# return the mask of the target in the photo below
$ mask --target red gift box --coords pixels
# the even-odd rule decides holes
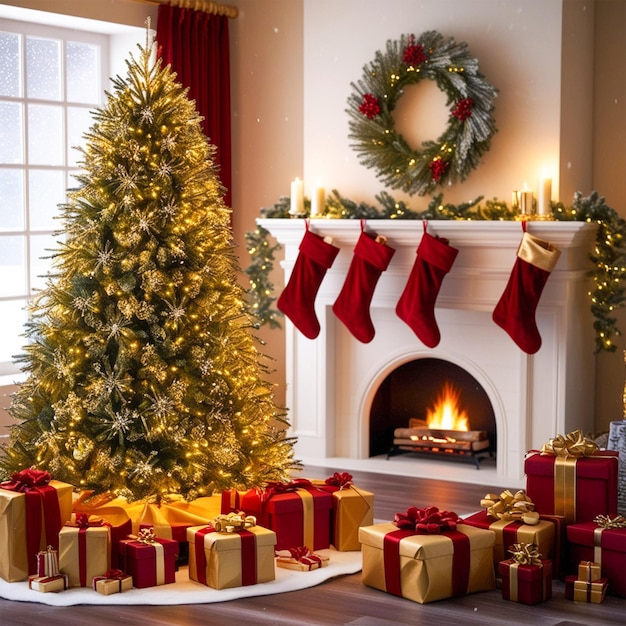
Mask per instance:
[[[540,565],[533,565],[519,564],[512,558],[499,563],[498,572],[502,579],[502,599],[533,605],[548,600],[552,597],[552,564],[550,560],[542,559]]]
[[[120,549],[122,568],[133,580],[133,586],[137,588],[151,587],[175,582],[176,561],[179,545],[177,541],[157,538],[145,529],[139,533],[138,539],[128,539],[120,542]]]
[[[552,571],[553,579],[556,578],[563,581],[568,571],[569,563],[569,553],[567,545],[566,524],[564,516],[554,515],[540,514],[540,520],[551,522],[555,527],[555,535],[554,548],[551,559],[552,561]]]
[[[265,490],[251,489],[240,497],[241,510],[247,515],[254,515],[259,525],[274,531],[277,537],[276,551],[300,546],[306,546],[312,551],[329,548],[330,544],[330,522],[332,503],[332,495],[316,487],[309,480],[298,479],[288,483],[268,483]]]
[[[567,535],[570,545],[571,563],[577,563],[584,561],[591,561],[600,564],[602,577],[609,579],[608,593],[622,597],[626,597],[626,528],[604,528],[595,522],[580,523],[567,526]]]
[[[604,451],[600,453],[585,457],[560,456],[538,453],[533,453],[526,458],[524,466],[526,477],[526,493],[535,505],[535,509],[541,514],[565,516],[567,524],[592,521],[597,515],[606,514],[617,515],[618,452]]]

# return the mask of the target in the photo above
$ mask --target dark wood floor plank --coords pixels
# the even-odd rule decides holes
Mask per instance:
[[[196,626],[200,624],[257,626],[326,626],[414,626],[418,624],[431,624],[439,626],[501,626],[505,625],[546,626],[624,626],[626,622],[626,600],[608,596],[603,604],[574,603],[565,599],[563,582],[555,581],[552,601],[533,606],[504,601],[498,590],[422,605],[364,586],[359,574],[338,577],[312,588],[278,595],[264,596],[204,605],[146,606],[95,606],[51,607],[39,604],[0,600],[0,625],[5,626],[118,626],[124,624],[147,626]],[[387,521],[411,505],[421,507],[433,505],[462,514],[478,511],[480,500],[486,493],[494,491],[494,486],[480,486],[352,471],[356,485],[375,494],[375,519]],[[326,478],[342,468],[308,468],[300,475],[311,478]]]

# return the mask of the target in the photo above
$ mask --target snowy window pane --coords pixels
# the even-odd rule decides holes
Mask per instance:
[[[2,340],[0,343],[0,362],[11,362],[15,356],[22,352],[25,344],[25,339],[21,334],[27,321],[26,300],[20,299],[9,301],[0,301],[0,317],[3,327],[13,329],[17,332],[2,333]]]
[[[27,90],[28,97],[33,98],[52,100],[61,100],[62,96],[61,83],[60,42],[56,40],[27,37],[26,46]]]
[[[67,118],[68,130],[68,166],[75,167],[78,161],[83,160],[83,154],[75,148],[85,146],[86,142],[83,136],[93,124],[94,120],[90,110],[91,109],[78,107],[68,107],[68,114]]]
[[[36,105],[30,104],[28,108],[28,124],[29,128],[28,143],[28,159],[31,164],[42,165],[63,165],[64,159],[63,122],[63,110],[62,106],[46,105]]]
[[[45,278],[51,266],[51,257],[54,251],[59,250],[58,237],[54,235],[32,235],[30,239],[30,271],[31,291],[40,290],[45,287]]]
[[[7,102],[0,102],[0,163],[14,164],[23,163],[23,140],[22,105],[17,103]]]
[[[0,231],[8,231],[23,230],[25,222],[24,217],[24,181],[23,172],[19,170],[0,168],[0,197],[2,200],[2,209],[0,212]]]
[[[5,96],[18,97],[22,95],[21,84],[20,57],[20,44],[21,36],[13,33],[0,32],[0,96]]]
[[[59,214],[58,205],[65,201],[65,172],[57,170],[31,170],[29,179],[30,230],[58,230],[61,226],[60,221],[53,217]]]
[[[3,278],[0,282],[0,297],[12,296],[25,294],[27,289],[26,282],[25,243],[25,236],[6,236],[0,238],[0,274]]]
[[[70,102],[90,103],[95,104],[99,103],[100,95],[100,72],[99,47],[88,43],[67,42],[66,47],[67,99]]]

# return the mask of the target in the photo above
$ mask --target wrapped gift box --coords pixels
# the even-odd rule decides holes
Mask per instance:
[[[276,543],[276,533],[260,526],[250,526],[244,529],[230,532],[218,532],[213,525],[188,528],[187,533],[189,545],[189,579],[216,589],[237,587],[272,581],[275,577],[274,551]]]
[[[37,569],[36,575],[39,577],[50,577],[59,575],[58,555],[58,551],[52,548],[52,546],[48,546],[47,550],[38,552],[36,556],[37,562],[36,571]]]
[[[276,565],[281,568],[299,571],[310,571],[327,566],[329,562],[329,556],[318,553],[311,552],[308,548],[305,547],[293,548],[289,550],[276,551]]]
[[[460,523],[455,531],[432,534],[418,534],[412,531],[398,529],[396,525],[390,522],[359,528],[359,534],[363,557],[362,582],[366,585],[420,603],[425,603],[476,592],[495,589],[495,575],[493,563],[493,549],[496,533]]]
[[[62,573],[68,575],[70,587],[90,587],[93,577],[103,575],[110,567],[110,528],[101,522],[89,521],[88,515],[78,514],[75,522],[68,522],[61,530],[59,534],[59,568]]]
[[[64,523],[71,518],[73,485],[49,479],[49,474],[35,470],[26,470],[15,474],[13,480],[0,484],[0,558],[0,577],[8,582],[26,581],[29,575],[36,573],[36,555],[41,550],[45,550],[48,545],[58,550],[58,534]],[[29,480],[34,474],[37,487]]]
[[[524,468],[526,476],[526,491],[539,513],[550,515],[564,515],[567,524],[592,521],[598,514],[617,515],[617,493],[618,457],[616,452],[604,451],[590,456],[576,458],[537,453],[532,453],[525,459]]]
[[[553,524],[555,528],[554,546],[551,558],[552,562],[552,571],[553,579],[563,580],[568,573],[569,561],[569,552],[567,540],[565,516],[555,515],[540,514],[540,520],[549,522]]]
[[[542,559],[542,565],[520,564],[513,559],[508,559],[498,564],[498,572],[502,579],[502,599],[533,605],[548,600],[552,597],[552,564],[550,560]]]
[[[132,577],[134,588],[144,588],[174,583],[176,574],[176,562],[179,546],[177,541],[155,537],[149,528],[139,532],[138,537],[120,541],[121,569],[126,572]]]
[[[65,590],[69,588],[68,576],[64,574],[58,574],[53,576],[39,576],[33,575],[28,577],[29,588],[41,592],[56,592]]]
[[[578,579],[587,582],[595,582],[601,579],[601,568],[599,563],[595,563],[590,561],[581,561],[578,566]]]
[[[373,525],[374,494],[354,486],[351,474],[344,472],[335,474],[324,481],[312,481],[314,485],[332,494],[332,503],[330,523],[330,543],[337,551],[353,551],[360,550],[360,544],[358,536],[358,529],[362,526],[368,526]]]
[[[494,547],[494,567],[498,568],[500,562],[505,561],[510,555],[508,551],[514,543],[522,543],[535,544],[539,552],[547,559],[552,559],[554,553],[555,535],[555,525],[549,521],[541,520],[536,524],[532,525],[525,524],[519,521],[495,520],[485,511],[481,511],[464,519],[465,523],[478,528],[492,530],[496,535]]]
[[[103,576],[94,577],[92,581],[92,588],[102,595],[109,595],[126,591],[131,589],[133,585],[132,577],[123,572],[124,571],[117,569],[107,571]]]
[[[600,565],[602,578],[608,579],[608,593],[622,597],[626,597],[626,528],[604,528],[594,521],[585,523],[569,525],[567,531],[572,562],[591,561]]]
[[[570,575],[565,577],[565,595],[566,599],[575,601],[600,604],[604,601],[608,586],[608,581],[606,578],[593,582],[588,582],[577,579],[576,575]]]

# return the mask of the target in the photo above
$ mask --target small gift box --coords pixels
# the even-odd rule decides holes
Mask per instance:
[[[189,545],[189,579],[216,589],[237,587],[272,581],[275,577],[274,551],[276,542],[276,534],[272,531],[256,525],[254,517],[237,514],[221,515],[210,525],[189,528],[187,534]]]
[[[93,589],[102,595],[109,595],[126,591],[131,589],[133,585],[132,577],[127,574],[123,571],[118,569],[113,569],[108,571],[104,575],[93,577],[92,584]]]
[[[533,544],[515,544],[509,551],[513,554],[512,558],[499,563],[498,572],[502,579],[502,599],[533,605],[548,600],[552,597],[552,564],[550,560],[541,558],[541,554]]]
[[[276,565],[282,568],[300,571],[309,571],[324,567],[328,565],[329,560],[328,556],[312,552],[306,547],[300,547],[287,550],[276,551]]]
[[[315,486],[308,479],[296,479],[288,483],[272,482],[267,484],[264,490],[258,489],[251,489],[240,498],[241,511],[248,515],[254,515],[260,525],[275,532],[277,539],[276,549],[288,549],[294,546],[306,546],[312,551],[329,548],[330,544],[330,514],[332,506],[332,495]]]
[[[496,535],[494,550],[494,565],[497,569],[499,563],[507,558],[509,550],[514,544],[523,543],[536,545],[539,552],[548,559],[552,559],[555,541],[555,525],[548,521],[540,520],[539,514],[534,511],[534,505],[522,490],[514,494],[507,490],[498,495],[489,494],[480,502],[483,506],[490,504],[487,509],[472,515],[464,519],[465,523],[475,527],[494,531]]]
[[[605,598],[608,586],[608,581],[606,578],[591,582],[578,580],[575,575],[570,575],[565,577],[565,595],[566,599],[575,601],[599,604],[603,602]]]
[[[592,521],[595,516],[602,514],[617,515],[617,497],[618,453],[610,451],[598,451],[596,444],[592,441],[583,437],[581,431],[575,431],[564,437],[560,435],[543,446],[540,452],[532,452],[525,460],[524,467],[526,475],[526,492],[534,503],[537,511],[542,514],[565,516],[567,524]]]
[[[89,587],[93,577],[104,574],[110,567],[110,529],[100,520],[92,520],[85,514],[80,513],[75,516],[75,521],[69,522],[62,528],[59,534],[59,568],[61,572],[68,575],[70,587]]]
[[[601,568],[599,563],[595,563],[590,561],[583,561],[579,563],[578,570],[578,579],[587,582],[595,582],[601,579]]]
[[[47,546],[49,547],[44,551],[37,552],[37,577],[50,577],[59,575],[58,552],[51,546]]]
[[[574,524],[567,526],[567,535],[570,546],[570,551],[573,563],[584,561],[591,561],[600,565],[601,577],[609,580],[608,593],[622,597],[626,597],[626,518],[619,516],[612,517],[600,514],[593,522]]]
[[[435,507],[420,509],[411,506],[405,514],[396,514],[394,522],[379,524],[360,528],[359,533],[363,556],[362,582],[366,585],[416,602],[423,603],[495,589],[495,576],[493,564],[493,548],[495,540],[495,533],[464,524],[453,512],[440,511]]]
[[[65,590],[69,588],[69,583],[68,576],[64,574],[58,574],[54,576],[39,576],[33,575],[28,577],[29,588],[41,592],[56,592]]]
[[[58,534],[64,523],[70,519],[72,508],[72,485],[53,480],[48,472],[32,469],[28,469],[13,474],[11,481],[0,483],[0,545],[4,546],[0,552],[0,577],[8,582],[26,581],[29,575],[37,573],[36,554],[48,546],[58,549]]]
[[[358,529],[362,526],[369,526],[373,524],[374,494],[356,487],[352,482],[352,477],[348,472],[335,473],[323,482],[313,481],[314,485],[332,494],[332,503],[330,523],[330,543],[339,551],[355,551],[360,550],[360,544],[358,536]]]
[[[122,569],[132,577],[134,588],[144,588],[174,583],[176,574],[176,561],[179,545],[177,541],[167,539],[157,538],[151,528],[139,530],[138,535],[122,541],[120,545]]]

